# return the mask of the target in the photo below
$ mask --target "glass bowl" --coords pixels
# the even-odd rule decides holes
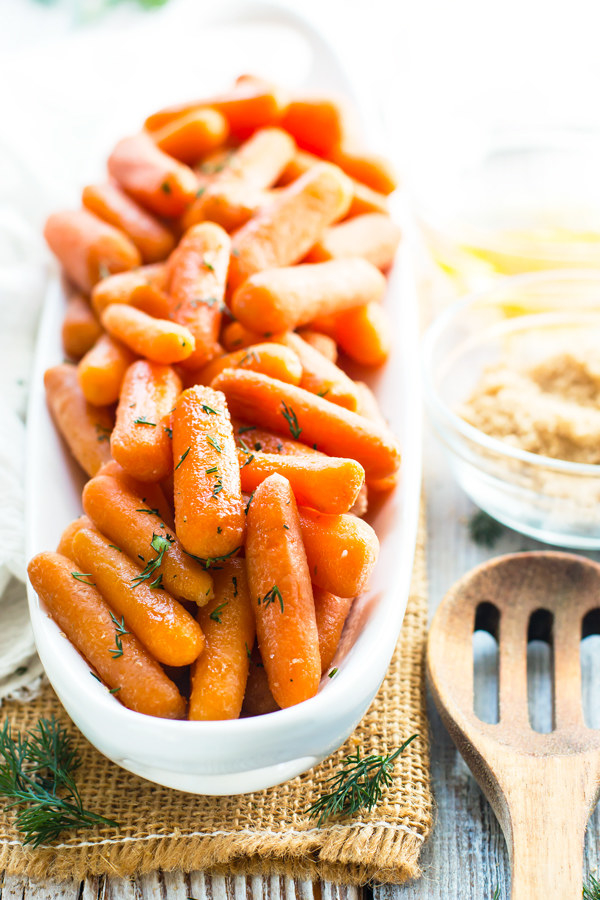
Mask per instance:
[[[573,548],[600,549],[600,465],[560,460],[530,452],[484,433],[460,417],[456,410],[469,398],[488,366],[505,361],[506,356],[532,364],[546,356],[585,345],[600,349],[600,274],[586,271],[553,271],[502,278],[492,289],[472,295],[457,301],[436,319],[423,339],[424,398],[433,424],[442,443],[457,481],[478,506],[509,527],[545,542]]]

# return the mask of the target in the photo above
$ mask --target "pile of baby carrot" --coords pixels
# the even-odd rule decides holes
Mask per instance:
[[[46,371],[47,402],[57,427],[89,479],[82,494],[83,515],[65,530],[56,552],[40,552],[29,564],[30,580],[49,613],[111,694],[132,710],[161,717],[213,720],[261,714],[311,698],[330,669],[352,601],[366,587],[378,554],[378,538],[363,518],[370,493],[393,489],[401,454],[369,388],[337,366],[338,350],[359,366],[381,366],[388,356],[390,335],[381,301],[400,233],[388,215],[386,197],[396,186],[386,161],[350,146],[343,107],[330,97],[293,97],[255,77],[244,76],[224,95],[161,110],[148,118],[141,133],[121,140],[109,156],[107,183],[84,187],[82,209],[50,215],[44,234],[67,277],[69,298],[62,333],[67,362]]]

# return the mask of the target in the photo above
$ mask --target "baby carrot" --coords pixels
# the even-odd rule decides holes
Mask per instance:
[[[346,217],[351,217],[371,212],[388,213],[387,199],[385,195],[371,189],[361,182],[352,178],[353,197]],[[278,181],[278,185],[286,185],[298,178],[312,167],[322,161],[319,157],[305,151],[298,151],[285,168]]]
[[[317,628],[319,636],[319,648],[323,673],[328,669],[335,655],[345,622],[355,597],[343,598],[339,597],[313,584],[313,591]]]
[[[149,515],[158,515],[167,526],[170,531],[174,529],[174,521],[172,512],[162,487],[157,483],[142,482],[129,475],[116,460],[112,459],[102,465],[97,474],[112,476],[142,500],[142,508]]]
[[[337,146],[333,148],[327,155],[330,160],[336,164],[345,172],[360,183],[367,185],[370,189],[384,195],[388,195],[395,190],[398,184],[398,179],[390,164],[384,157],[345,146]]]
[[[173,217],[181,215],[194,197],[197,189],[197,180],[192,170],[159,149],[148,133],[141,133],[122,139],[115,147],[108,160],[108,172],[121,187],[144,207],[160,216]]]
[[[99,406],[112,404],[117,401],[126,371],[135,359],[134,354],[125,346],[107,334],[103,333],[93,346],[79,362],[77,370],[79,383],[85,397],[90,403]]]
[[[195,347],[195,339],[189,330],[178,323],[163,319],[156,319],[136,308],[121,304],[112,304],[105,309],[101,316],[102,324],[111,335],[139,355],[158,363],[169,364],[179,362],[190,356]]]
[[[257,343],[252,346],[218,357],[201,369],[193,373],[197,383],[208,384],[222,371],[227,368],[240,368],[261,372],[279,380],[294,384],[299,384],[302,376],[302,367],[298,357],[293,348],[271,343]]]
[[[281,707],[289,707],[315,695],[320,682],[321,668],[312,589],[306,556],[302,542],[297,507],[289,482],[281,475],[273,474],[258,486],[247,515],[246,565],[251,599],[254,604],[258,642],[272,694]]]
[[[124,378],[117,410],[115,427],[111,436],[111,451],[115,459],[128,474],[143,482],[159,481],[167,476],[173,467],[173,461],[170,420],[171,412],[181,391],[181,380],[171,367],[139,359],[130,366]]]
[[[192,165],[209,153],[222,145],[228,137],[229,127],[226,118],[215,109],[205,108],[195,110],[168,123],[152,133],[152,138],[160,149],[181,162]]]
[[[338,355],[336,342],[329,335],[307,328],[303,329],[298,329],[298,334],[305,342],[309,344],[331,362],[336,364]]]
[[[329,360],[297,334],[293,332],[288,332],[275,339],[295,352],[300,362],[302,368],[301,387],[332,402],[351,410],[356,410],[358,403],[358,398],[354,383],[337,365]],[[274,373],[264,372],[273,376],[277,377]]]
[[[241,714],[242,717],[251,717],[266,714],[281,709],[274,699],[270,689],[266,672],[256,645],[251,654],[249,671]]]
[[[313,454],[287,456],[283,454],[252,453],[239,449],[240,472],[242,491],[251,492],[268,477],[274,473],[284,476],[290,483],[297,503],[327,513],[336,514],[348,512],[353,505],[364,480],[364,471],[360,465],[353,460]]]
[[[76,293],[69,297],[62,327],[62,341],[65,354],[73,359],[79,359],[90,350],[102,333],[102,329],[99,322],[90,306],[89,302],[84,295]]]
[[[301,265],[268,269],[252,274],[235,292],[232,299],[232,312],[239,321],[248,328],[265,333],[275,333],[294,329],[298,326],[308,323],[320,316],[335,313],[381,299],[384,293],[386,282],[384,277],[376,267],[360,257],[355,257],[308,265]]]
[[[166,292],[166,266],[162,264],[154,264],[105,278],[94,287],[91,297],[92,306],[99,316],[110,304],[124,304],[131,305],[157,318],[167,318],[170,310],[169,298]]]
[[[98,475],[87,483],[83,490],[82,499],[84,511],[103,534],[134,560],[139,559],[145,565],[143,581],[147,581],[151,587],[163,587],[174,597],[195,602],[201,606],[212,597],[212,580],[210,574],[187,554],[159,516],[149,512],[141,496],[137,495],[119,479],[106,475]]]
[[[344,137],[345,133],[344,113],[339,103],[331,97],[303,97],[292,100],[288,105],[281,120],[281,127],[290,133],[301,148],[321,156],[327,154],[340,144]]]
[[[274,454],[282,454],[290,456],[297,456],[316,455],[326,457],[318,450],[260,427],[243,423],[237,420],[233,420],[234,436],[237,446],[243,450],[249,456],[253,451]]]
[[[215,597],[198,612],[198,621],[206,639],[205,650],[192,666],[189,720],[218,720],[238,718],[242,708],[249,668],[249,654],[255,639],[255,622],[248,589],[244,559],[227,560],[214,575]]]
[[[121,231],[86,210],[57,212],[49,216],[44,229],[44,236],[50,248],[59,261],[69,279],[85,293],[89,294],[92,288],[104,275],[128,270],[140,265],[141,260],[139,252],[129,238]]]
[[[380,366],[387,360],[391,347],[391,329],[387,314],[384,308],[378,302],[373,302],[361,307],[353,308],[337,315],[335,319],[335,336],[338,344],[352,359],[364,366]]]
[[[154,263],[165,259],[174,247],[175,241],[173,235],[166,227],[119,188],[116,184],[110,182],[105,184],[87,186],[83,189],[82,200],[84,206],[100,218],[123,231],[136,246],[144,263]]]
[[[230,286],[233,291],[251,275],[262,270],[291,265],[303,258],[329,225],[342,217],[349,207],[352,195],[351,184],[341,170],[326,163],[320,163],[286,188],[282,188],[276,199],[265,207],[234,235],[229,278]]]
[[[126,628],[137,637],[158,662],[172,666],[189,665],[199,656],[205,646],[201,628],[190,613],[164,590],[150,587],[146,582],[138,582],[142,570],[122,550],[108,541],[92,524],[78,529],[72,539],[72,556],[80,572],[90,573],[87,580],[93,582],[118,618],[124,618]]]
[[[229,232],[233,231],[243,225],[257,213],[262,206],[269,202],[270,196],[268,192],[238,180],[220,180],[212,184],[208,184],[185,215],[183,221],[184,227],[189,228],[195,224],[204,221],[213,221]]]
[[[93,406],[86,401],[78,382],[76,366],[63,364],[50,368],[45,372],[44,379],[47,402],[53,418],[58,429],[78,463],[91,476],[97,473],[102,464],[110,459],[110,436],[113,426],[113,418],[111,412],[105,408]]]
[[[224,396],[208,387],[196,386],[184,391],[177,403],[172,419],[173,437],[175,518],[178,538],[188,553],[205,560],[231,556],[244,543],[245,519],[241,493],[239,468],[231,421]]]
[[[311,446],[315,443],[319,449],[333,456],[347,456],[359,462],[370,476],[381,477],[394,473],[400,464],[400,449],[394,436],[384,427],[296,386],[285,384],[260,373],[229,369],[221,373],[213,382],[213,387],[226,395],[231,414],[270,428],[281,434],[287,434]]]
[[[29,578],[37,594],[60,629],[125,706],[137,712],[167,718],[182,718],[185,714],[185,702],[176,687],[133,634],[125,633],[115,625],[110,609],[98,590],[85,575],[77,572],[75,564],[69,559],[56,553],[40,553],[31,560],[28,567]]]
[[[261,341],[261,335],[246,328],[236,321],[234,321],[225,326],[222,332],[222,341],[224,346],[227,351],[232,352],[241,348],[248,347]]]
[[[56,552],[71,559],[75,558],[73,552],[73,541],[76,534],[84,527],[94,527],[87,516],[81,516],[69,524],[63,531],[56,549]]]
[[[170,261],[170,291],[171,315],[174,321],[187,328],[195,338],[195,349],[189,356],[184,367],[195,369],[205,364],[219,353],[218,339],[221,320],[231,244],[228,236],[222,228],[214,223],[204,222],[187,231]]]
[[[365,588],[378,557],[379,543],[376,534],[370,525],[363,520],[351,514],[335,515],[326,515],[315,510],[303,507],[299,511],[302,536],[312,580],[317,586],[338,596],[354,597]]]
[[[385,270],[392,264],[401,236],[401,231],[389,216],[378,213],[370,213],[346,220],[326,230],[314,245],[306,257],[306,261],[315,263],[333,259],[361,256],[378,268]]]

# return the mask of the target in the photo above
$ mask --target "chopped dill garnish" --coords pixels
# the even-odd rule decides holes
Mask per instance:
[[[216,466],[214,466],[210,468],[205,470],[206,472],[206,474],[213,474],[218,472],[218,467]]]
[[[214,609],[209,616],[210,619],[220,624],[221,624],[221,619],[219,614],[222,609],[228,605],[228,601],[225,601]]]
[[[202,261],[204,267],[208,270],[212,272],[216,271],[215,270],[213,265],[204,257]]]
[[[238,435],[241,435],[247,432],[254,430],[256,430],[256,426],[251,425],[248,425],[244,426],[240,426],[238,429]]]
[[[167,534],[163,535],[154,533],[151,542],[152,549],[156,552],[156,556],[147,562],[141,573],[131,580],[135,587],[145,581],[150,581],[150,578],[162,564],[165,553],[170,544],[174,543],[174,538]],[[151,583],[151,586],[157,586],[156,581]]]
[[[168,426],[164,426],[164,430],[168,437],[171,439],[173,438],[173,433],[172,428]]]
[[[254,454],[250,454],[240,468],[243,468],[249,464],[252,463],[255,458]]]
[[[110,616],[115,626],[115,648],[110,648],[109,651],[113,659],[120,658],[123,654],[123,648],[121,640],[121,637],[131,633],[125,627],[124,617],[122,617],[120,622],[110,610]]]
[[[121,686],[114,688],[109,690],[109,693],[113,695],[117,694],[121,689]]]
[[[223,490],[223,486],[222,481],[220,476],[216,476],[215,483],[213,486],[212,494],[212,498],[216,498],[219,493]]]
[[[171,194],[172,190],[170,184],[166,181],[164,181],[161,185],[161,189],[166,195]]]
[[[282,401],[282,414],[288,423],[289,429],[291,434],[294,439],[298,438],[302,430],[299,426],[296,415],[293,409],[286,404],[285,401]]]
[[[589,879],[583,890],[583,900],[600,900],[600,882],[594,875],[590,875]]]
[[[90,586],[95,586],[95,582],[87,581],[84,579],[93,577],[91,573],[81,573],[73,571],[71,574],[73,578],[81,582]]]
[[[134,420],[134,424],[144,425],[154,427],[156,427],[156,423],[149,421],[145,416],[141,416],[135,419]]]
[[[207,436],[207,441],[217,452],[222,453],[222,448],[218,443],[211,435]]]
[[[218,411],[209,406],[205,404],[202,404],[201,407],[204,412],[208,414],[218,414]]]
[[[468,524],[468,528],[471,539],[475,544],[492,549],[503,534],[504,527],[495,519],[482,510],[477,510],[471,517]]]
[[[233,596],[236,597],[238,596],[237,578],[236,576],[232,576],[232,583],[234,590]]]
[[[109,544],[108,546],[116,550],[121,553],[122,553],[122,549],[116,545],[114,544]]]
[[[186,458],[189,453],[191,448],[189,446],[187,449],[182,455],[179,461],[175,467],[176,471],[182,464]]]
[[[160,517],[160,513],[158,509],[156,508],[140,508],[135,510],[138,512],[146,513],[150,515],[154,515],[158,517]]]
[[[110,441],[111,429],[98,423],[95,423],[96,437],[97,442],[106,442]]]
[[[330,392],[330,388],[326,388],[318,392],[317,395],[319,397],[324,397]]]
[[[207,569],[217,563],[225,561],[235,555],[240,550],[242,545],[240,545],[228,553],[221,556],[202,558],[186,551],[184,552]]]
[[[240,360],[238,364],[238,368],[244,366],[251,361],[258,363],[260,363],[260,358],[257,352],[253,349],[249,349],[245,354]]]
[[[335,667],[328,673],[328,676],[329,678],[333,678],[337,673],[339,668]]]
[[[280,605],[281,612],[284,613],[284,604],[282,595],[277,585],[274,585],[265,595],[264,597],[258,599],[258,605],[269,606],[269,605],[278,601]]]
[[[245,515],[247,515],[253,498],[255,493],[255,490],[253,490],[249,497],[249,498],[245,507]]]

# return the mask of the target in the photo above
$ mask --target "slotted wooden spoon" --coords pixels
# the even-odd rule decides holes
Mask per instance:
[[[583,847],[586,824],[600,794],[600,732],[585,727],[582,704],[580,650],[583,629],[594,630],[600,610],[600,565],[567,553],[537,552],[503,556],[480,566],[456,583],[445,597],[434,618],[428,639],[427,671],[434,700],[447,729],[491,805],[504,831],[512,867],[512,900],[582,900]],[[542,610],[551,615],[551,636],[554,696],[553,729],[548,735],[533,731],[529,724],[527,689],[527,643],[532,616]],[[472,634],[487,618],[499,644],[499,724],[485,724],[474,713]]]

